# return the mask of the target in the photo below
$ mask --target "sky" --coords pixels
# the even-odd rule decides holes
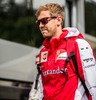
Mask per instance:
[[[40,0],[36,1],[38,0],[33,0],[33,8],[35,8],[35,9],[39,7],[44,4],[52,2],[50,3],[57,3],[61,5],[62,7],[65,3],[64,4],[64,0]]]
[[[15,0],[16,3],[21,3],[25,0]]]
[[[61,6],[64,5],[64,0],[33,0],[33,8],[35,8],[35,9],[40,7],[40,6],[44,4],[48,3],[52,2],[50,3],[55,3],[53,2],[60,4]],[[25,0],[15,0],[16,3],[21,3]]]
[[[33,8],[36,9],[40,7],[42,5],[50,2],[54,3],[53,2],[60,4],[62,7],[65,3],[63,2],[66,0],[33,0]],[[25,0],[14,0],[18,3],[21,3]],[[90,0],[85,0],[88,1],[92,1]],[[96,0],[91,0],[94,1],[96,2]],[[29,0],[29,1],[30,1],[31,0]]]

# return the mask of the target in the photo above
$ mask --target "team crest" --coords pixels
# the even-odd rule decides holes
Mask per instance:
[[[41,62],[46,62],[48,57],[48,51],[44,51],[46,52],[42,52],[41,55]]]
[[[63,49],[59,49],[61,50],[57,50],[56,55],[56,60],[66,60],[67,56],[67,52]]]

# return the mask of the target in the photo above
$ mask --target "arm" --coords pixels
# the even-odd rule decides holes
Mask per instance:
[[[34,100],[32,99],[37,100],[42,100],[43,96],[43,91],[42,82],[41,75],[39,75],[39,77],[38,82],[39,80],[38,85],[36,90],[35,88],[35,84],[36,84],[34,79],[34,82],[32,86],[31,90],[29,94],[29,99],[27,100]]]
[[[83,39],[77,39],[76,42],[76,51],[75,49],[76,55],[76,59],[78,63],[79,69],[78,67],[79,71],[79,75],[80,73],[82,78],[82,73],[80,72],[83,72],[83,77],[85,81],[85,83],[87,87],[88,88],[90,93],[92,96],[92,100],[96,100],[96,63],[93,53],[93,51],[88,42],[87,42]]]

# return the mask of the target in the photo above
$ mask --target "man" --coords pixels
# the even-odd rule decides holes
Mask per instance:
[[[75,28],[70,28],[70,27],[62,29],[62,26],[64,18],[64,13],[62,7],[60,7],[60,5],[53,3],[49,3],[39,8],[36,13],[37,19],[36,23],[38,26],[42,34],[42,35],[45,39],[43,43],[43,49],[41,49],[40,54],[40,64],[41,64],[40,68],[42,72],[41,75],[43,87],[43,96],[44,94],[43,100],[96,100],[96,63],[93,54],[93,52],[90,46],[84,39],[84,38],[80,32]],[[90,97],[85,91],[86,91],[78,75],[73,62],[71,58],[69,56],[70,56],[70,52],[73,52],[75,56],[78,68],[78,72],[80,76],[84,82],[90,93]],[[70,59],[67,64],[66,59],[69,57]]]

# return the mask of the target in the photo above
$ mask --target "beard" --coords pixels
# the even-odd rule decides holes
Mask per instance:
[[[56,29],[52,29],[50,26],[50,28],[44,27],[43,26],[40,30],[44,39],[45,38],[51,39],[54,35],[56,33]]]

